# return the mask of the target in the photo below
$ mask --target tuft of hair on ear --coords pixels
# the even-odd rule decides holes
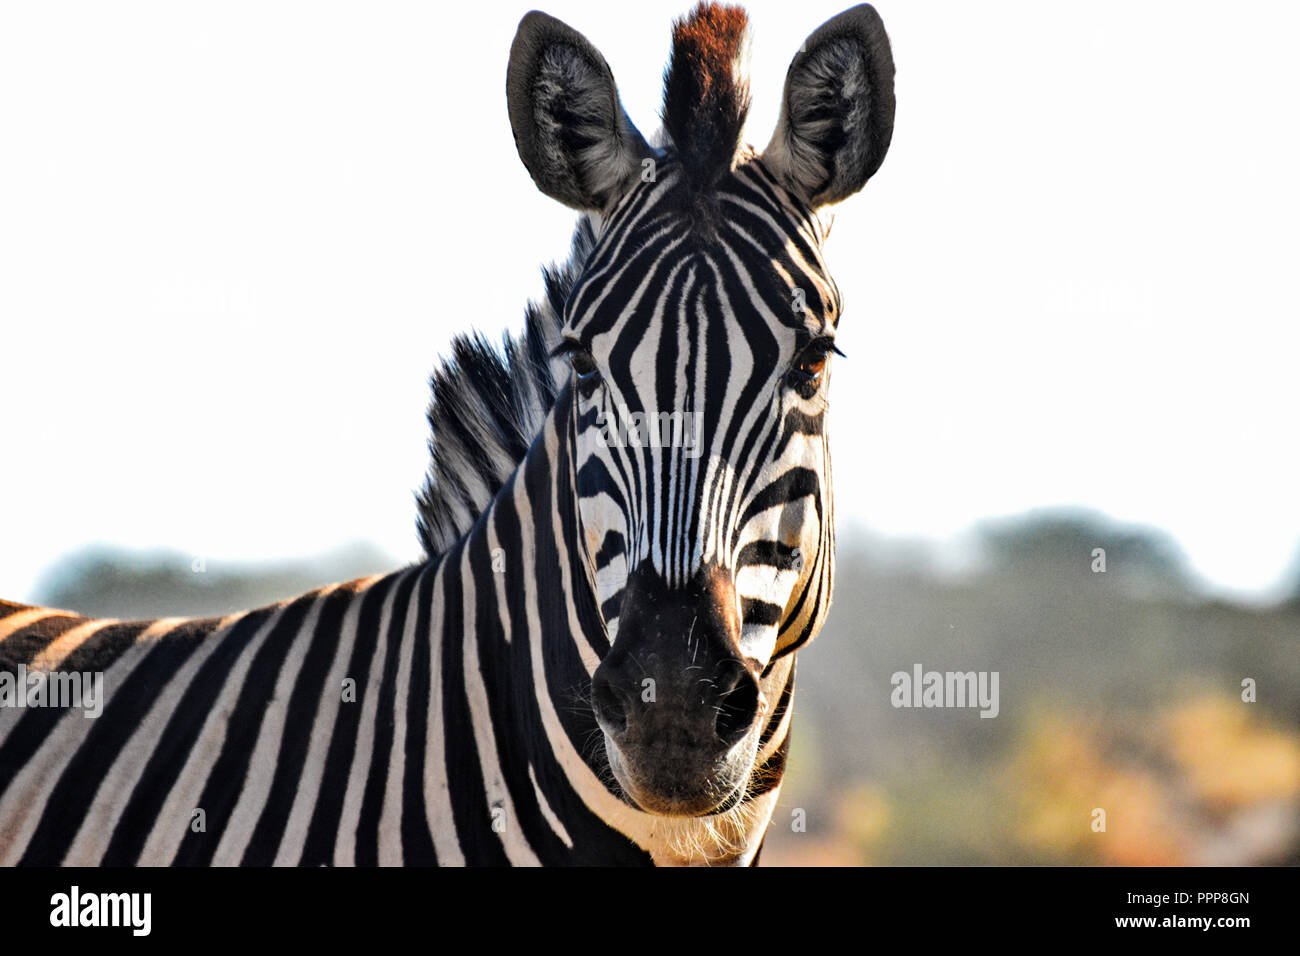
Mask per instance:
[[[750,101],[748,79],[743,73],[747,39],[748,18],[742,7],[702,2],[689,14],[674,23],[671,58],[664,74],[664,101],[662,119],[691,189],[698,191],[713,185],[734,166]]]

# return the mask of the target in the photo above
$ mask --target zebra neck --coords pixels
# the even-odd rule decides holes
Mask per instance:
[[[601,739],[589,701],[591,676],[608,644],[580,545],[568,446],[571,408],[567,393],[561,395],[526,456],[468,534],[419,573],[430,613],[434,711],[429,738],[431,764],[446,768],[445,787],[435,787],[430,817],[438,859],[484,863],[648,863],[648,853],[619,829],[615,818],[633,811],[602,783],[603,753],[592,750]]]
[[[558,398],[527,454],[468,534],[440,562],[441,575],[475,591],[474,619],[466,619],[464,634],[501,641],[501,648],[525,647],[540,652],[540,662],[519,660],[512,676],[529,679],[544,677],[553,688],[555,704],[567,711],[573,707],[572,693],[589,685],[592,674],[610,647],[588,561],[582,549],[570,444],[573,439],[571,392],[566,389]],[[522,668],[524,662],[545,664],[544,674]],[[584,734],[595,727],[594,718],[575,727]]]

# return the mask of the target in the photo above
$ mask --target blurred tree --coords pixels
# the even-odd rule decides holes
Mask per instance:
[[[1154,528],[1116,522],[1099,513],[1081,509],[1035,510],[1019,516],[982,523],[977,530],[982,552],[997,569],[1019,573],[1050,574],[1070,573],[1080,575],[1104,572],[1133,589],[1153,593],[1173,594],[1185,592],[1195,587],[1183,551],[1170,536]]]
[[[201,559],[170,551],[132,551],[107,547],[91,547],[66,556],[46,571],[37,587],[37,604],[67,609],[84,615],[132,619],[172,616],[217,616],[293,597],[322,585],[395,569],[397,563],[369,545],[354,544],[315,560],[300,562],[229,564],[211,559]]]

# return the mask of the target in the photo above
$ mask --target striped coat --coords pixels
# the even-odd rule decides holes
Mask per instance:
[[[773,815],[788,754],[796,651],[817,633],[829,608],[834,547],[826,398],[841,304],[820,252],[825,233],[815,210],[857,192],[883,161],[893,123],[892,60],[880,18],[865,4],[831,19],[807,39],[790,66],[778,129],[762,154],[740,141],[749,95],[740,73],[746,20],[740,9],[704,3],[675,26],[660,146],[650,146],[622,111],[609,67],[582,34],[539,12],[524,17],[511,52],[506,95],[520,157],[543,193],[584,211],[568,267],[547,272],[547,294],[500,353],[476,336],[461,338],[433,380],[431,476],[420,497],[419,529],[428,557],[396,573],[329,586],[278,605],[217,619],[116,622],[0,602],[0,865],[753,864]],[[601,429],[618,408],[649,419],[699,422],[689,440],[610,442]]]

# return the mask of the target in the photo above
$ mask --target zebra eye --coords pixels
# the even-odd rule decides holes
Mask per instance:
[[[567,356],[576,377],[576,384],[580,393],[585,397],[589,397],[601,380],[598,367],[590,351],[582,346],[576,338],[566,337],[550,352],[551,357]]]
[[[810,398],[819,386],[825,370],[829,353],[836,350],[833,340],[827,337],[815,340],[807,345],[796,358],[787,376],[787,384],[804,398]]]
[[[810,378],[815,378],[820,376],[824,370],[826,363],[826,352],[811,354],[804,354],[797,362],[795,368],[800,374]]]
[[[589,397],[601,380],[600,373],[593,357],[587,350],[576,350],[569,353],[570,364],[576,376],[576,383],[579,390],[584,397]]]

